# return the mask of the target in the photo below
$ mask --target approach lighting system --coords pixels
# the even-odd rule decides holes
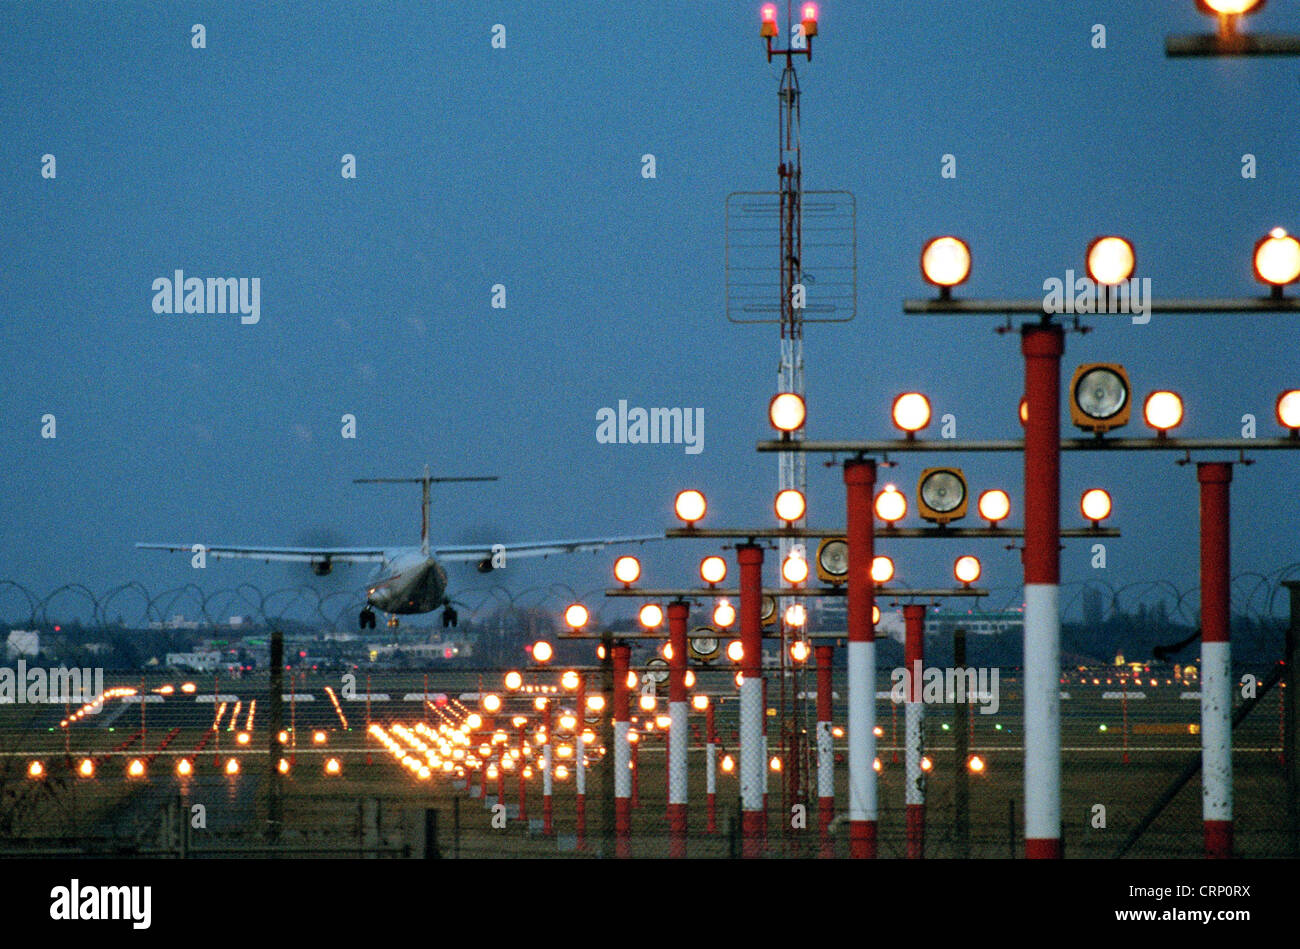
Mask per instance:
[[[1092,523],[1093,527],[1099,527],[1101,521],[1109,517],[1112,510],[1112,502],[1109,493],[1103,489],[1094,488],[1085,491],[1081,497],[1080,505],[1083,516]]]
[[[714,608],[713,619],[715,626],[721,629],[727,629],[736,621],[736,608],[725,598],[718,601]]]
[[[1010,501],[1008,493],[1000,489],[990,489],[981,493],[978,500],[978,509],[980,517],[988,521],[990,528],[996,528],[999,522],[1005,519],[1010,514]]]
[[[1074,374],[1070,386],[1070,409],[1071,421],[1076,427],[1099,435],[1128,424],[1131,412],[1130,383],[1124,367],[1118,364],[1098,364],[1079,365]]]
[[[847,582],[848,560],[848,547],[846,538],[839,537],[821,539],[816,554],[816,569],[819,580],[826,583],[841,584]],[[1296,409],[1300,414],[1300,404]]]
[[[892,580],[895,574],[895,566],[893,560],[887,556],[879,555],[873,558],[870,573],[873,583],[884,584]]]
[[[1163,437],[1171,430],[1181,424],[1184,412],[1182,398],[1172,391],[1162,391],[1151,392],[1144,403],[1143,412],[1144,421],[1150,427],[1156,430],[1159,436]]]
[[[628,586],[636,582],[641,574],[641,566],[638,558],[631,556],[621,556],[614,563],[614,577],[621,583]]]
[[[931,420],[931,408],[928,398],[919,392],[901,393],[893,402],[891,416],[895,426],[906,433],[909,438],[914,437],[917,432],[925,428]]]
[[[589,612],[585,606],[579,603],[574,603],[567,608],[564,615],[565,624],[575,631],[585,626],[589,619]],[[537,658],[535,650],[533,658]],[[617,564],[616,566],[616,576],[617,574]]]
[[[657,628],[662,624],[664,616],[662,609],[658,604],[650,603],[643,606],[639,612],[639,621],[644,628],[649,629],[653,629]]]
[[[954,577],[966,587],[978,580],[982,572],[982,568],[979,559],[972,555],[965,555],[957,558],[954,564]]]
[[[804,425],[806,418],[806,406],[804,398],[796,393],[782,392],[774,396],[769,405],[769,421],[773,428],[787,435],[801,429]]]
[[[931,239],[924,245],[920,259],[922,275],[926,282],[939,288],[941,299],[949,299],[952,287],[963,284],[968,278],[971,270],[971,256],[968,244],[953,236],[942,236]]]
[[[1273,288],[1274,296],[1281,296],[1282,288],[1300,280],[1300,242],[1280,227],[1274,229],[1256,244],[1253,259],[1255,276],[1258,281],[1269,285]]]
[[[1087,272],[1092,280],[1099,285],[1114,286],[1128,281],[1134,272],[1136,263],[1135,252],[1132,243],[1122,237],[1112,236],[1103,236],[1093,240],[1088,247],[1086,257]]]
[[[966,481],[961,469],[948,467],[936,467],[923,470],[918,481],[917,494],[918,514],[925,520],[941,525],[963,518],[967,514],[968,494]]]
[[[790,488],[782,490],[775,496],[774,507],[777,518],[789,525],[803,518],[806,512],[806,501],[804,495],[797,489]]]
[[[888,484],[877,494],[874,505],[876,516],[891,527],[905,516],[907,509],[907,502],[905,496],[892,484]]]
[[[700,491],[693,489],[687,489],[678,493],[675,500],[675,512],[677,517],[689,526],[692,526],[706,515],[707,505],[705,497]]]
[[[727,565],[725,559],[715,554],[702,559],[699,566],[699,574],[704,582],[711,585],[715,585],[723,581],[727,574]]]
[[[1279,423],[1290,431],[1292,437],[1300,437],[1300,390],[1293,389],[1283,392],[1278,398],[1276,405],[1276,413]]]

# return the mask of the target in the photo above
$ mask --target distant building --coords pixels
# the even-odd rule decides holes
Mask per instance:
[[[8,658],[14,658],[26,656],[36,657],[40,653],[40,635],[38,631],[20,630],[10,630],[7,641],[6,650]]]
[[[223,666],[222,653],[214,650],[210,651],[179,653],[167,653],[165,659],[165,665],[170,668],[184,669],[197,672],[207,672],[216,670]]]
[[[958,628],[965,630],[968,635],[979,635],[1024,634],[1024,613],[1020,610],[978,612],[948,612],[937,610],[927,611],[925,630],[927,635],[949,636]]]

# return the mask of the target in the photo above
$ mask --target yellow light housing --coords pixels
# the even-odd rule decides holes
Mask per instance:
[[[774,510],[778,519],[789,525],[803,518],[806,512],[806,501],[802,492],[796,489],[784,489],[775,496],[774,505]]]
[[[585,606],[579,603],[575,603],[568,606],[564,614],[564,619],[567,626],[574,630],[581,629],[589,620],[590,616],[589,612]],[[617,575],[617,564],[616,566],[616,577]]]
[[[721,556],[711,555],[702,559],[699,566],[699,574],[705,583],[712,585],[722,582],[727,577],[727,563]]]
[[[1143,415],[1145,423],[1162,435],[1179,426],[1183,419],[1184,412],[1182,398],[1174,392],[1162,390],[1151,393],[1144,402]]]
[[[1000,489],[990,489],[981,493],[978,502],[978,509],[981,517],[989,522],[990,527],[996,527],[998,523],[1007,517],[1010,511],[1010,500],[1007,492]]]
[[[1072,423],[1080,429],[1100,434],[1128,424],[1131,411],[1130,383],[1126,370],[1119,364],[1096,363],[1081,365],[1075,370],[1070,386],[1070,413]]]
[[[978,558],[972,555],[965,555],[957,558],[954,564],[954,577],[966,587],[980,578],[982,571],[981,563]]]
[[[767,626],[775,624],[777,617],[777,602],[774,597],[765,595],[761,601],[761,606],[760,619],[762,625]]]
[[[705,497],[700,491],[693,489],[687,489],[678,493],[675,500],[674,508],[677,517],[689,526],[692,526],[704,516],[707,510],[707,503]]]
[[[874,505],[877,517],[889,525],[893,525],[905,516],[907,509],[907,502],[905,497],[893,484],[888,484],[877,495]]]
[[[1112,509],[1112,502],[1109,493],[1103,489],[1093,488],[1084,492],[1081,498],[1081,512],[1086,519],[1092,522],[1094,526],[1099,526],[1100,522],[1110,516]]]
[[[638,558],[631,556],[623,556],[616,559],[614,566],[614,575],[617,580],[625,585],[634,584],[641,574],[641,566]]]
[[[962,284],[968,279],[971,269],[971,255],[968,245],[963,241],[953,236],[942,236],[931,239],[924,245],[920,261],[923,278],[927,283],[940,288],[941,296],[948,297],[952,287]]]
[[[1088,275],[1095,283],[1107,286],[1113,286],[1126,282],[1134,272],[1136,264],[1135,252],[1132,244],[1124,238],[1116,236],[1103,236],[1094,239],[1089,245],[1086,255],[1086,262]]]
[[[815,562],[818,578],[823,582],[838,584],[846,582],[848,567],[848,549],[847,540],[842,537],[823,538],[818,545]]]
[[[783,392],[772,397],[769,406],[769,421],[773,428],[785,434],[789,434],[802,428],[806,420],[806,404],[804,398],[797,393]]]
[[[639,621],[644,628],[649,629],[653,629],[657,628],[662,624],[664,616],[661,607],[653,603],[643,605],[639,612]]]
[[[1276,405],[1276,415],[1279,422],[1283,427],[1289,429],[1293,435],[1300,434],[1300,390],[1292,390],[1284,391],[1278,398]]]
[[[968,492],[966,480],[961,469],[950,467],[932,467],[922,471],[917,483],[917,513],[925,520],[942,525],[966,516],[968,504]]]
[[[892,406],[891,415],[894,426],[905,432],[910,437],[927,426],[931,419],[931,408],[928,398],[920,393],[911,392],[901,394],[895,398]]]

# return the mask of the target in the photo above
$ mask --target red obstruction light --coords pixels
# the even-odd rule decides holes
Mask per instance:
[[[778,25],[777,20],[778,14],[777,5],[774,3],[765,3],[761,8],[761,22],[760,35],[765,38],[774,38],[778,36]]]

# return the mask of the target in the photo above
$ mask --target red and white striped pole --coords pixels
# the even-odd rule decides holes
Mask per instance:
[[[714,702],[711,698],[706,708],[706,782],[707,804],[707,832],[711,834],[717,833],[716,792],[716,763],[717,741]]]
[[[544,699],[544,717],[545,741],[542,750],[543,788],[543,831],[546,836],[553,836],[553,749],[552,734],[554,722],[553,705],[550,699]]]
[[[586,675],[579,673],[576,693],[575,758],[575,778],[576,800],[575,807],[576,829],[576,849],[581,851],[586,849],[586,809],[585,805],[586,787],[586,753],[585,742],[582,735],[585,728],[586,712]]]
[[[689,731],[686,682],[687,656],[687,626],[690,608],[687,602],[678,600],[668,604],[667,613],[669,624],[671,655],[669,659],[669,703],[670,725],[668,736],[668,792],[667,815],[670,833],[670,858],[685,858],[687,833],[688,768],[687,753],[690,736]]]
[[[630,858],[631,797],[631,762],[628,735],[630,724],[628,679],[630,660],[630,647],[625,644],[615,644],[612,648],[613,685],[614,769],[616,856],[620,858]]]
[[[762,633],[761,623],[763,550],[758,545],[744,544],[737,547],[740,578],[740,627],[742,650],[740,700],[740,791],[742,814],[742,855],[746,858],[760,858],[763,849],[765,773],[766,765],[763,755],[764,738],[763,734]]]
[[[831,823],[834,817],[834,759],[832,714],[833,680],[832,674],[833,646],[819,643],[814,649],[817,666],[817,722],[816,726],[817,748],[818,802],[819,834],[822,858],[833,858],[834,850],[830,832]]]
[[[874,555],[874,504],[875,461],[866,459],[845,461],[843,474],[846,487],[848,564],[847,593],[848,657],[848,700],[850,856],[854,858],[875,858],[877,849],[877,783],[873,763],[876,755],[875,728],[875,651],[873,615],[874,588],[870,570]]]
[[[912,859],[923,859],[925,830],[925,774],[922,768],[924,741],[924,706],[922,700],[922,677],[924,657],[924,630],[925,606],[921,604],[906,604],[903,609],[905,625],[904,657],[906,673],[905,735],[906,753],[905,765],[907,858]]]
[[[1205,856],[1209,858],[1231,858],[1233,849],[1232,682],[1230,647],[1229,496],[1232,473],[1231,463],[1201,463],[1196,466],[1200,490],[1201,674],[1201,735],[1203,770],[1203,811]]]
[[[1024,637],[1025,829],[1026,857],[1040,859],[1061,858],[1060,624],[1059,609],[1060,543],[1060,360],[1064,350],[1063,331],[1057,324],[1027,324],[1022,329],[1022,352],[1025,358],[1027,417],[1025,422]]]

